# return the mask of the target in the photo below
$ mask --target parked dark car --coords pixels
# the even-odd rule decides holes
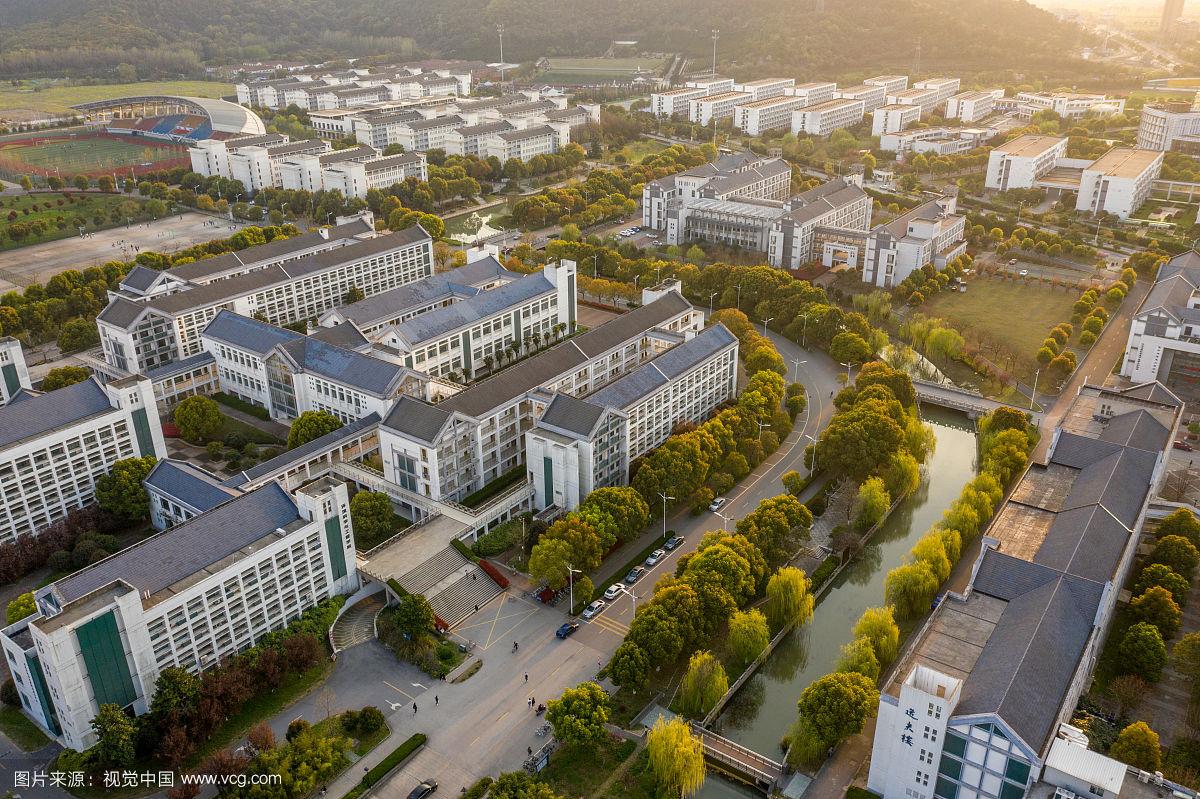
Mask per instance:
[[[557,630],[555,634],[558,639],[565,639],[578,630],[580,626],[578,623],[573,623],[569,622],[561,625]]]
[[[438,783],[433,779],[426,779],[417,786],[408,794],[408,799],[425,799],[433,794],[438,789]]]

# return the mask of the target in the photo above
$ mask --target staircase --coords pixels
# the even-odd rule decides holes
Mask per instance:
[[[452,627],[474,612],[477,605],[481,607],[504,591],[487,574],[452,547],[446,547],[399,578],[398,582],[407,592],[424,595],[436,615]]]
[[[335,653],[372,639],[375,635],[374,621],[376,616],[384,606],[384,593],[376,593],[365,598],[347,610],[336,620],[331,631],[331,639]]]

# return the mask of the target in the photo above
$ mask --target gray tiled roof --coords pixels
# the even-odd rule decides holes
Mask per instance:
[[[395,404],[383,422],[383,426],[421,441],[434,444],[439,434],[451,416],[450,412],[439,406],[424,402],[405,395]]]
[[[285,343],[280,346],[305,373],[314,374],[378,397],[387,397],[392,393],[407,370],[404,366],[366,355],[310,337],[302,338]]]
[[[183,373],[206,364],[214,364],[215,360],[211,353],[204,351],[184,359],[167,363],[144,372],[145,376],[155,382],[162,380],[170,376]]]
[[[123,550],[100,562],[54,583],[52,588],[65,605],[119,579],[127,582],[140,592],[153,595],[235,554],[278,529],[303,521],[294,502],[278,484],[272,483],[237,497],[207,512]]]
[[[1158,381],[1153,381],[1125,389],[1121,393],[1125,395],[1139,399],[1176,407],[1182,406],[1182,400]]]
[[[280,145],[267,148],[268,157],[274,158],[299,153],[308,152],[317,149],[324,151],[329,150],[329,143],[319,138],[314,138],[305,140],[295,141]]]
[[[1120,451],[1086,466],[1077,475],[1063,504],[1064,509],[1094,504],[1100,504],[1122,521],[1126,527],[1132,527],[1136,522],[1149,489],[1159,453],[1123,447]]]
[[[248,483],[285,472],[294,464],[304,461],[313,454],[331,449],[336,443],[354,437],[380,423],[380,416],[373,412],[362,418],[298,447],[291,449],[248,470],[243,471],[224,481],[223,485],[229,487],[239,487]]]
[[[145,309],[144,305],[119,296],[113,299],[106,308],[99,313],[97,319],[122,329],[128,329],[134,324]]]
[[[588,438],[605,412],[605,408],[585,400],[575,398],[567,394],[558,393],[552,400],[538,421],[537,425],[583,438]]]
[[[542,273],[527,276],[453,304],[424,313],[396,325],[394,330],[412,347],[442,337],[459,329],[518,307],[538,297],[555,292],[555,287]]]
[[[354,146],[337,150],[318,156],[319,162],[322,166],[328,166],[334,164],[348,161],[365,159],[374,157],[378,155],[378,150],[364,143]]]
[[[690,340],[674,347],[626,375],[619,378],[588,397],[588,401],[599,406],[626,409],[648,396],[694,366],[729,346],[737,343],[737,338],[721,323],[702,331]]]
[[[635,309],[535,356],[518,363],[458,394],[443,401],[440,407],[474,417],[483,416],[493,409],[582,366],[606,352],[638,337],[689,309],[691,304],[676,292],[671,292],[653,302]]]
[[[171,498],[200,512],[206,512],[238,495],[240,492],[222,486],[219,480],[213,475],[187,462],[167,459],[158,462],[144,481],[145,486]]]
[[[121,287],[126,287],[134,291],[143,293],[151,288],[154,282],[159,278],[161,274],[158,270],[151,269],[136,263],[133,268],[121,279],[120,283]]]
[[[402,167],[422,162],[424,160],[421,154],[417,153],[406,153],[397,155],[385,157],[365,162],[365,167],[368,172],[372,172],[397,167]]]
[[[5,447],[24,440],[35,438],[50,432],[85,420],[93,416],[113,411],[108,395],[93,376],[84,381],[0,407],[0,447]]]
[[[330,246],[335,242],[347,240],[372,232],[371,225],[361,218],[324,229],[325,236],[316,230],[289,238],[277,238],[265,244],[196,261],[192,263],[172,267],[169,273],[185,280],[192,281],[244,266],[285,259],[315,247]]]
[[[1158,421],[1148,410],[1140,409],[1111,417],[1100,436],[1102,440],[1140,449],[1161,452],[1166,446],[1170,439],[1171,430]]]
[[[984,556],[973,589],[1006,600],[1007,604],[964,685],[955,715],[995,713],[1035,751],[1039,754],[1056,727],[1057,718],[1087,644],[1103,592],[1103,585],[1023,561],[991,550]]]
[[[264,356],[278,345],[303,338],[303,334],[222,309],[217,314],[202,331],[202,336],[251,352]]]
[[[554,129],[546,125],[542,125],[523,129],[508,131],[497,134],[502,140],[510,143],[522,141],[528,139],[533,139],[556,135]]]
[[[434,129],[442,127],[460,127],[466,122],[462,118],[456,115],[437,117],[427,119],[415,120],[407,124],[408,128],[415,131]]]
[[[447,272],[435,274],[425,278],[375,295],[351,304],[335,309],[336,314],[359,325],[363,328],[368,328],[384,320],[400,316],[413,309],[425,306],[440,299],[471,296],[478,293],[474,286],[491,282],[501,277],[514,280],[520,277],[519,273],[508,272],[492,255]]]
[[[1034,557],[1035,563],[1047,566],[1061,572],[1082,577],[1102,583],[1113,578],[1113,573],[1129,541],[1130,533],[1103,505],[1092,504],[1062,511],[1056,514],[1044,540]]]
[[[505,120],[478,124],[461,128],[455,132],[464,138],[471,137],[480,136],[514,130],[515,128],[511,123]]]
[[[789,213],[790,218],[800,223],[816,219],[832,210],[852,203],[865,195],[862,189],[857,186],[845,184],[844,180],[836,179],[792,198],[793,210]]]
[[[319,327],[311,333],[311,337],[323,341],[345,348],[355,350],[370,346],[370,342],[351,322],[331,327]]]

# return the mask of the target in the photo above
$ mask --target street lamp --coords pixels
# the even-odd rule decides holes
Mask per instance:
[[[818,440],[813,436],[806,433],[801,433],[802,437],[810,440],[813,446],[812,465],[809,471],[811,475],[817,471],[817,462],[818,446],[817,448]]]
[[[837,362],[841,365],[847,367],[847,385],[849,385],[851,378],[851,370],[852,362]]]
[[[712,76],[716,76],[717,45],[720,33],[719,29],[713,29],[711,34],[713,45],[712,68]]]
[[[719,291],[710,293],[710,316],[713,312],[713,300],[716,295],[720,293]]]
[[[808,315],[808,313],[802,313],[801,316],[803,320],[802,329],[802,348],[806,349],[806,330]]]
[[[740,293],[742,288],[741,284],[736,287],[737,291],[737,301],[736,306],[739,311],[740,309]]]
[[[715,515],[722,519],[723,525],[723,532],[728,532],[727,523],[732,519],[726,515],[716,511]]]
[[[763,333],[765,337],[768,333],[768,323],[774,319],[774,317],[770,317],[763,321]]]
[[[570,611],[574,611],[573,592],[573,584],[572,573],[584,573],[580,570],[574,568],[570,564],[566,564],[568,571],[569,597],[570,607]]]
[[[806,364],[808,362],[805,360],[797,359],[793,359],[792,362],[795,368],[794,371],[794,377],[793,382],[798,384],[798,374],[799,366]]]
[[[667,495],[665,492],[659,492],[659,496],[663,498],[663,531],[664,543],[666,540],[666,535],[667,531],[666,527],[667,521],[667,504],[668,500],[675,500],[675,497]]]
[[[1032,412],[1035,402],[1037,385],[1040,374],[1040,366],[1035,372],[1035,379],[1031,390],[1030,405],[1029,407]]]
[[[759,435],[761,438],[761,434],[764,427],[768,428],[772,426],[770,422],[757,421],[756,423],[758,427]]]
[[[598,253],[594,254],[593,255],[594,266],[593,275],[594,278],[598,277]]]

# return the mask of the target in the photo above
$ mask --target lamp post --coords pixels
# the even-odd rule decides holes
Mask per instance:
[[[713,312],[713,301],[716,295],[720,293],[719,291],[717,292],[712,292],[710,295],[710,316]]]
[[[1029,408],[1032,412],[1035,402],[1037,385],[1040,374],[1040,366],[1035,372],[1035,377],[1032,388]]]
[[[566,564],[568,571],[569,597],[570,607],[570,611],[573,611],[574,607],[573,596],[573,584],[572,573],[584,573],[580,570],[574,569],[570,564]]]
[[[594,253],[593,258],[594,265],[593,276],[594,278],[598,277],[598,253]]]
[[[663,531],[664,543],[666,540],[666,536],[667,530],[666,526],[667,522],[667,504],[668,500],[674,501],[675,497],[669,495],[664,492],[659,492],[659,496],[663,498]]]
[[[808,315],[808,313],[804,313],[800,315],[803,320],[802,327],[802,348],[806,349],[806,330]]]
[[[799,366],[807,363],[806,360],[797,359],[793,359],[792,362],[795,368],[794,371],[794,377],[793,382],[798,384],[798,374]]]
[[[497,24],[497,32],[499,37],[500,53],[500,62],[499,66],[501,86],[502,95],[504,90],[504,66],[503,43],[503,37],[504,27],[503,23]]]
[[[717,43],[720,33],[719,29],[713,29],[711,34],[713,45],[712,68],[712,76],[715,77],[716,73]]]
[[[768,323],[774,319],[774,317],[770,317],[763,321],[763,333],[765,337],[768,332]]]
[[[760,438],[764,427],[769,428],[772,426],[770,422],[757,421],[756,423],[758,427],[758,430]]]
[[[740,309],[740,293],[742,288],[741,284],[736,287],[737,291],[737,299],[736,306],[739,311]]]
[[[722,519],[723,525],[723,532],[728,532],[727,523],[732,520],[726,515],[716,511],[716,515]]]
[[[811,440],[813,447],[813,461],[810,470],[809,469],[811,475],[817,471],[817,455],[818,451],[817,444],[817,439],[813,436],[806,433],[802,433],[802,437]]]
[[[847,369],[847,378],[846,382],[849,386],[851,379],[851,370],[852,362],[838,362],[840,366],[845,366]]]

